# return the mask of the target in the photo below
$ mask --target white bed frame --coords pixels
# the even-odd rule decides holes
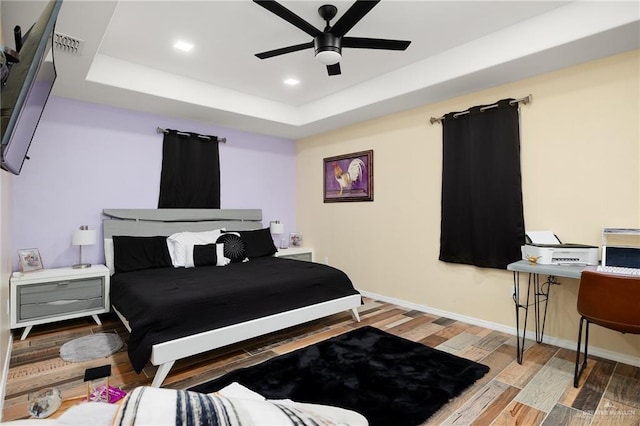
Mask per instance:
[[[159,367],[153,379],[152,387],[160,387],[177,360],[235,343],[338,313],[349,309],[355,321],[360,321],[357,309],[361,304],[361,295],[352,295],[232,325],[153,345],[150,360],[152,364]],[[230,230],[249,230],[262,228],[262,212],[258,209],[106,209],[102,212],[109,218],[103,219],[103,229],[105,241],[115,235],[145,236],[168,235],[183,231],[202,231],[223,228]],[[130,322],[114,306],[113,308],[127,329],[131,332]]]

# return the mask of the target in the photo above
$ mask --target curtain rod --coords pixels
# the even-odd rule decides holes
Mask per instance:
[[[210,140],[215,136],[204,135],[198,134],[197,137],[200,138]],[[168,133],[168,130],[158,127],[157,127],[156,131],[158,132],[156,133]],[[190,133],[178,131],[176,133],[180,135],[189,136],[192,134]],[[226,143],[226,138],[224,138],[216,137],[218,142],[225,143]]]
[[[528,104],[528,103],[532,102],[532,94],[529,94],[528,96],[510,101],[511,105],[518,103]],[[440,117],[430,117],[430,123],[433,124],[437,122],[441,123],[445,119],[444,115]],[[496,104],[485,106],[480,109],[481,112],[498,106],[497,102]],[[455,114],[454,115],[456,118],[461,115],[467,114],[471,111],[466,110]]]

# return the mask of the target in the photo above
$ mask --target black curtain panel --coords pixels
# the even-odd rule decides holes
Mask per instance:
[[[445,116],[443,122],[443,162],[440,261],[503,269],[510,263],[521,259],[520,247],[525,242],[525,233],[521,181],[519,124],[518,103],[512,99],[498,101],[497,106],[479,106],[470,108],[468,114],[450,113]]]
[[[196,134],[167,130],[164,135],[163,146],[163,153],[158,208],[220,208],[220,179],[219,150],[217,138],[213,137],[203,138]]]

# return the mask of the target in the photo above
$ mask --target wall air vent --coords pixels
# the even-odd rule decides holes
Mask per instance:
[[[56,32],[54,38],[53,42],[54,48],[58,51],[65,52],[74,55],[81,55],[84,44],[84,40],[79,39],[71,36]]]

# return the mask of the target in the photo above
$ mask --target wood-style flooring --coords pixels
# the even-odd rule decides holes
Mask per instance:
[[[176,362],[163,387],[185,389],[214,378],[234,369],[254,364],[365,325],[370,325],[399,336],[488,365],[491,370],[461,395],[451,401],[424,424],[433,425],[640,425],[640,368],[598,358],[591,358],[578,389],[573,388],[574,352],[545,344],[527,343],[522,365],[515,362],[515,338],[507,334],[365,298],[365,304],[360,308],[361,322],[356,324],[347,312]],[[15,330],[2,421],[27,418],[28,395],[43,388],[58,387],[66,400],[81,397],[85,391],[83,377],[85,369],[110,363],[112,367],[111,384],[128,390],[140,385],[150,385],[154,367],[150,365],[139,375],[132,370],[126,351],[128,333],[115,315],[101,315],[103,326],[94,324],[90,317],[34,327],[27,339],[20,342],[20,330]],[[59,356],[59,348],[66,341],[95,332],[116,332],[125,340],[125,348],[110,357],[81,363],[64,362]]]

